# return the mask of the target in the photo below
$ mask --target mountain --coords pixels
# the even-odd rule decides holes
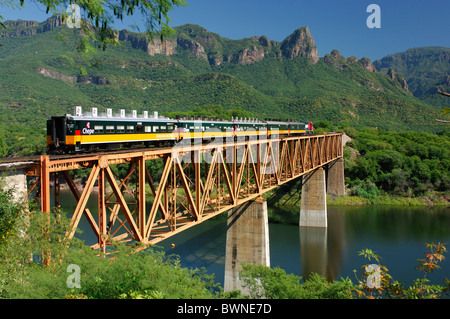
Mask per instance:
[[[79,69],[74,68],[70,59],[79,62],[82,57],[70,55],[77,50],[77,30],[67,28],[57,15],[43,22],[27,21],[6,21],[9,30],[3,30],[0,41],[0,144],[5,142],[9,154],[30,154],[42,152],[45,142],[45,121],[49,116],[73,113],[74,105],[81,105],[86,111],[91,107],[136,110],[158,111],[164,114],[187,112],[206,105],[220,105],[225,109],[240,108],[261,119],[274,118],[318,121],[327,120],[336,125],[359,126],[373,126],[393,130],[440,131],[443,126],[434,120],[440,116],[440,108],[414,96],[399,74],[379,72],[369,58],[343,57],[337,49],[319,58],[312,34],[307,27],[297,28],[281,42],[271,40],[263,35],[237,40],[227,39],[200,26],[189,24],[176,27],[173,36],[164,40],[150,41],[142,34],[124,30],[117,31],[121,46],[108,48],[89,59],[93,67],[87,68],[87,75],[80,76]]]
[[[450,48],[442,47],[424,47],[420,48],[412,48],[400,53],[389,55],[380,60],[374,61],[375,68],[381,72],[389,74],[393,72],[402,74],[408,85],[409,90],[417,97],[431,104],[443,107],[450,107],[450,103],[449,99],[436,93],[439,91],[450,92]]]

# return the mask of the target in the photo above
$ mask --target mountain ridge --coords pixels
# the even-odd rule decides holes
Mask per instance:
[[[161,54],[168,56],[175,54],[177,46],[189,51],[198,58],[206,59],[213,65],[219,65],[223,62],[236,62],[242,64],[248,64],[261,61],[265,54],[269,53],[274,48],[280,47],[276,54],[284,56],[290,60],[298,56],[310,59],[315,65],[319,58],[316,45],[308,27],[300,27],[280,43],[269,39],[265,36],[256,36],[239,40],[233,40],[224,38],[217,34],[213,33],[198,25],[192,24],[186,24],[174,27],[175,35],[162,40],[158,39],[150,39],[142,33],[133,32],[127,29],[117,30],[118,40],[130,42],[133,47],[143,50],[150,55]],[[10,29],[1,31],[0,37],[30,36],[41,33],[51,31],[64,25],[61,15],[55,15],[42,22],[23,20],[8,20],[3,23]],[[220,54],[219,50],[223,48],[225,42],[245,42],[246,46],[237,52],[230,52],[226,50]]]
[[[166,54],[165,50],[148,54],[144,35],[127,31],[143,48],[129,40],[121,41],[123,45],[98,52],[92,59],[92,67],[87,68],[87,75],[82,76],[64,56],[71,50],[75,50],[74,31],[59,25],[60,21],[56,19],[45,24],[48,28],[28,22],[11,23],[9,36],[3,36],[0,41],[0,135],[6,140],[11,154],[32,154],[40,152],[45,144],[45,135],[35,133],[45,131],[45,120],[50,116],[73,112],[73,106],[81,104],[86,111],[91,107],[144,111],[157,111],[163,114],[184,113],[218,104],[225,110],[240,108],[258,118],[289,118],[316,122],[327,121],[343,127],[371,126],[391,130],[439,131],[443,127],[433,119],[440,117],[440,107],[424,102],[410,94],[397,72],[386,74],[379,72],[369,58],[343,57],[337,49],[318,59],[314,57],[314,40],[306,27],[296,29],[288,38],[289,45],[282,48],[282,42],[273,41],[262,35],[238,40],[226,39],[199,26],[189,24],[176,29],[174,36],[166,41],[173,41],[172,54]],[[57,40],[65,36],[65,41]]]
[[[393,72],[400,73],[408,84],[409,89],[414,96],[431,104],[435,104],[444,107],[450,107],[450,101],[444,97],[437,94],[439,91],[450,92],[450,48],[441,46],[433,46],[431,47],[421,47],[411,48],[405,51],[388,55],[379,60],[374,61],[375,68],[381,72],[388,74]]]

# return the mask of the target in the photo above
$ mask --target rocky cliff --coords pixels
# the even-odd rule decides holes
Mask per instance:
[[[157,54],[162,54],[167,56],[175,53],[176,42],[175,44],[174,41],[166,41],[161,42],[160,38],[152,40],[142,34],[132,32],[125,29],[119,32],[119,41],[125,41],[130,43],[133,48],[139,49],[144,51],[153,56]]]
[[[439,90],[444,91],[450,90],[450,82],[446,81],[450,73],[450,47],[423,47],[421,48],[412,48],[402,52],[386,56],[379,60],[373,62],[380,73],[385,73],[392,78],[401,73],[402,77],[401,82],[406,81],[409,90],[415,96],[421,98],[428,95],[435,95]],[[445,103],[449,99],[440,98]]]
[[[291,60],[297,57],[300,57],[308,59],[314,64],[318,63],[319,57],[317,49],[314,43],[314,40],[310,32],[308,27],[303,27],[296,30],[281,43],[281,49],[283,56]]]
[[[47,32],[59,27],[63,25],[62,15],[54,15],[42,23],[34,21],[20,20],[14,20],[16,21],[8,20],[3,23],[8,28],[0,31],[0,37],[30,36],[40,33]]]
[[[243,65],[252,64],[261,61],[268,56],[283,57],[291,60],[298,57],[308,59],[314,64],[319,60],[318,51],[308,27],[303,27],[296,30],[280,43],[271,40],[264,36],[259,36],[238,40],[226,39],[197,25],[187,24],[175,28],[175,36],[162,41],[158,38],[151,40],[145,34],[133,32],[125,29],[117,32],[119,41],[127,42],[134,48],[144,51],[152,56],[159,54],[169,56],[177,53],[186,52],[197,58],[209,61],[210,65],[217,66],[223,63],[237,63]],[[56,15],[42,22],[18,20],[4,22],[8,29],[2,30],[1,37],[30,36],[36,34],[56,30],[64,26],[61,15]]]

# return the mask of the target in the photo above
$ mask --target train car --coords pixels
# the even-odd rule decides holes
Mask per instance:
[[[192,117],[188,118],[184,117],[178,119],[179,126],[180,130],[180,139],[206,139],[225,138],[233,136],[233,123],[225,120],[212,118],[196,118]]]
[[[289,135],[289,123],[287,122],[275,119],[267,119],[266,121],[267,125],[267,129],[268,133],[267,134],[269,137],[273,135],[283,136],[285,135]]]
[[[152,146],[173,145],[182,139],[201,140],[212,140],[218,138],[238,140],[269,138],[274,135],[285,136],[312,134],[314,125],[310,122],[303,122],[272,120],[260,121],[256,119],[238,118],[233,118],[229,121],[212,118],[182,118],[172,119],[158,115],[157,111],[150,115],[146,111],[138,115],[135,110],[130,114],[126,114],[122,108],[119,113],[113,114],[112,109],[106,109],[106,113],[98,114],[97,108],[91,108],[91,112],[82,113],[82,107],[76,106],[74,115],[68,114],[61,116],[52,116],[47,122],[47,146],[49,154],[68,153],[86,151],[109,150],[121,147],[144,146],[148,147]]]
[[[233,132],[236,140],[251,139],[257,139],[263,136],[266,138],[267,136],[267,127],[266,123],[262,122],[254,118],[250,119],[239,117],[241,118],[232,118],[233,124]]]
[[[95,107],[90,112],[83,114],[80,107],[76,107],[75,111],[75,115],[53,116],[47,121],[47,147],[49,153],[63,153],[78,152],[84,150],[107,150],[117,148],[123,145],[130,146],[136,144],[145,145],[169,143],[177,141],[179,137],[176,120],[158,116],[156,112],[150,117],[145,111],[142,115],[138,115],[135,111],[130,115],[126,115],[125,110],[120,110],[119,114],[113,114],[111,109],[107,109],[106,113],[98,115]]]
[[[289,130],[288,135],[308,135],[313,133],[313,123],[311,122],[300,122],[290,121],[288,122],[289,126]]]

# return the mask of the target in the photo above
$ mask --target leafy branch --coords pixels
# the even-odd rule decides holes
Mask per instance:
[[[436,244],[432,243],[425,246],[430,250],[425,253],[425,259],[418,259],[419,263],[416,269],[424,272],[423,278],[415,279],[409,287],[405,287],[405,284],[394,280],[388,273],[388,269],[382,265],[377,265],[377,267],[368,267],[372,265],[365,265],[360,268],[363,270],[358,280],[358,284],[354,289],[358,297],[372,299],[378,298],[413,299],[436,299],[449,295],[450,287],[450,280],[446,279],[444,285],[435,285],[431,284],[429,279],[427,279],[427,275],[440,268],[439,264],[446,259],[444,255],[447,251],[445,244]],[[381,258],[368,248],[358,253],[362,256],[370,261],[374,259],[378,264]],[[375,286],[373,279],[375,276],[377,278]]]

